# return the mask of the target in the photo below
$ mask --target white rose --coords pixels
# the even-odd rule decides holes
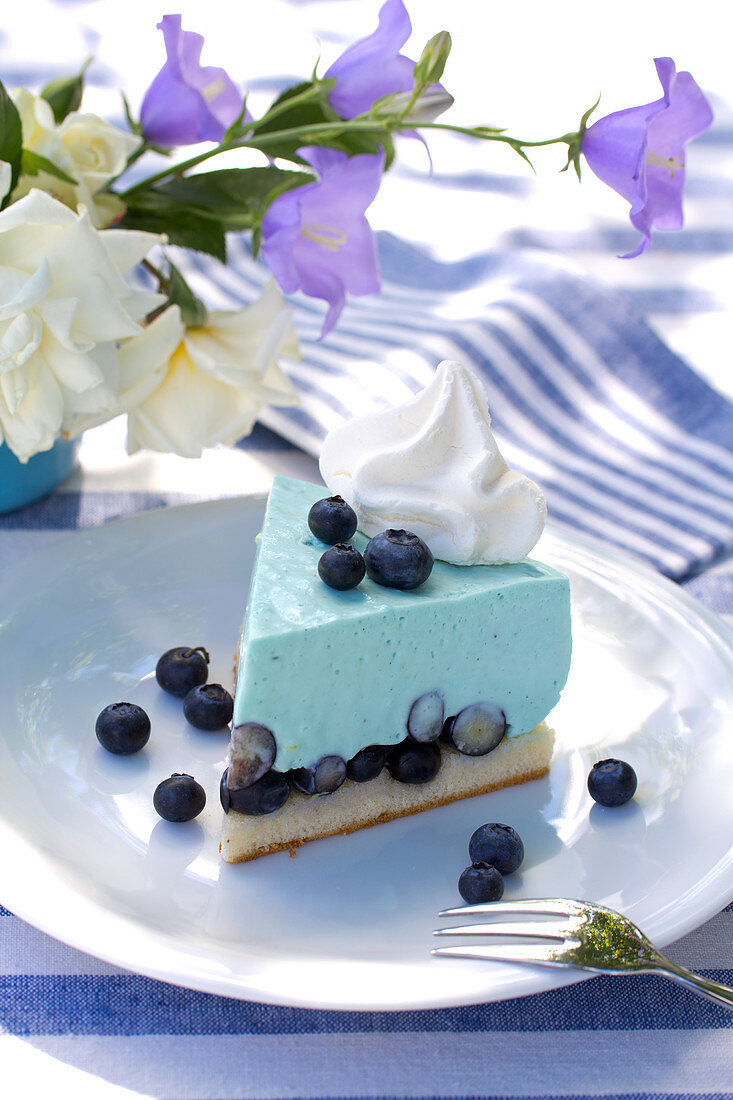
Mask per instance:
[[[124,212],[124,205],[119,198],[101,191],[111,179],[123,171],[129,157],[141,145],[141,137],[118,129],[99,116],[88,113],[72,112],[57,127],[50,106],[42,97],[33,95],[25,89],[15,89],[11,94],[21,120],[24,148],[43,156],[74,180],[73,184],[42,171],[35,175],[21,175],[13,194],[14,201],[36,188],[47,191],[73,209],[85,206],[95,227],[102,228],[110,224]]]
[[[185,330],[175,349],[147,375],[140,366],[141,356],[149,356],[150,363],[173,340],[180,319],[178,312],[164,321],[174,310],[166,310],[142,335],[126,343],[120,351],[121,385],[129,405],[135,400],[141,401],[128,415],[128,449],[131,453],[143,447],[188,457],[199,457],[204,447],[220,443],[231,444],[250,432],[263,405],[297,405],[298,395],[276,360],[279,355],[299,358],[300,354],[291,316],[273,280],[267,283],[260,298],[240,311],[211,312],[205,326]],[[157,379],[157,384],[148,397],[142,395]]]
[[[105,419],[117,410],[120,369],[117,342],[142,332],[138,321],[165,301],[160,295],[131,289],[122,277],[160,240],[154,234],[118,230],[96,231],[86,210],[77,215],[47,193],[36,190],[0,212],[0,436],[22,461],[52,445],[59,434],[76,435],[90,418]]]

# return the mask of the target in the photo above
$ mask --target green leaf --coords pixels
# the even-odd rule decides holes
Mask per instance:
[[[54,79],[43,87],[40,94],[51,106],[56,123],[59,124],[70,113],[80,108],[84,87],[84,75],[92,60],[90,57],[84,64],[78,74],[74,76]]]
[[[123,105],[123,109],[128,126],[131,132],[137,134],[141,134],[142,130],[140,122],[135,120],[133,117],[130,105],[125,93],[122,90],[120,93]]]
[[[262,239],[262,229],[260,224],[256,224],[253,228],[251,236],[251,245],[253,258],[257,258],[261,249]]]
[[[252,133],[258,134],[326,121],[339,120],[338,116],[328,103],[328,94],[335,83],[335,79],[317,80],[303,82],[288,88],[277,97],[261,120],[252,126]]]
[[[208,316],[206,306],[193,292],[176,266],[169,259],[169,303],[179,305],[182,321],[186,327],[199,327],[205,324]]]
[[[384,149],[385,157],[384,172],[387,172],[391,166],[395,158],[395,149],[394,142],[391,136],[387,134],[385,134],[380,143]]]
[[[251,228],[259,222],[272,201],[287,190],[311,182],[314,177],[308,173],[282,170],[274,167],[243,169],[227,169],[202,173],[153,187],[136,195],[134,199],[135,207],[153,210],[166,210],[173,207],[190,211],[200,217],[220,222],[229,230],[237,231]]]
[[[127,210],[119,224],[123,228],[142,230],[166,235],[171,244],[212,255],[223,263],[226,263],[226,247],[224,227],[220,221],[204,217],[197,213],[170,205],[153,210],[137,204],[137,199]]]
[[[296,152],[300,147],[310,145],[326,146],[344,152],[350,156],[362,153],[374,154],[389,144],[388,131],[384,123],[375,120],[373,129],[348,132],[345,128],[348,124],[328,104],[328,94],[335,81],[323,79],[299,84],[288,89],[276,99],[264,117],[247,132],[247,141],[272,158],[286,159],[301,164],[307,164]],[[307,133],[300,136],[278,136],[282,132],[309,126],[329,127],[323,133],[316,135]]]
[[[345,153],[349,156],[360,154],[376,154],[382,149],[387,149],[391,141],[388,129],[380,121],[375,121],[373,129],[348,132],[344,131],[339,121],[333,128],[318,134],[307,134],[295,141],[284,139],[280,141],[268,140],[268,135],[261,135],[261,143],[257,146],[270,157],[290,160],[307,166],[307,162],[297,155],[296,149],[306,145],[328,147]]]
[[[225,132],[224,137],[221,139],[223,144],[227,144],[244,136],[249,129],[251,125],[250,123],[244,123],[247,107],[247,97],[245,96],[243,100],[241,109],[238,116]]]
[[[561,171],[567,171],[572,164],[576,173],[578,180],[581,180],[581,173],[580,158],[583,139],[587,126],[589,118],[599,105],[601,96],[599,95],[594,104],[584,112],[580,121],[577,133],[565,135],[565,139],[568,143],[568,152],[567,161]]]
[[[75,184],[79,182],[68,175],[52,162],[39,154],[27,149],[23,149],[21,157],[21,170],[23,174],[32,175],[36,175],[42,171],[68,183]]]
[[[2,206],[6,204],[17,181],[21,166],[22,146],[22,128],[19,113],[1,81],[0,84],[0,160],[4,161],[11,166],[11,183],[8,193],[3,199]]]
[[[533,162],[524,150],[520,142],[507,139],[507,143],[530,167],[535,172],[535,168]]]
[[[337,124],[335,132],[339,131],[338,124],[342,121],[328,104],[327,96],[334,80],[301,83],[288,89],[275,100],[262,120],[254,125],[248,135],[248,139],[257,145],[257,138],[280,131],[332,122]],[[278,142],[265,142],[259,147],[271,157],[280,157],[300,163],[304,163],[295,151],[303,145],[324,143],[306,135],[301,138],[284,138]],[[289,105],[289,101],[297,98],[298,102]]]

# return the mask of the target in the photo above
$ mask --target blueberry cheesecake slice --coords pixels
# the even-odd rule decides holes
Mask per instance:
[[[327,548],[307,527],[308,509],[323,497],[324,487],[277,477],[269,498],[240,643],[229,765],[220,785],[225,817],[221,853],[228,863],[249,860],[329,835],[342,834],[544,775],[549,767],[554,735],[543,720],[557,701],[568,672],[571,645],[568,580],[554,569],[528,559],[514,564],[459,566],[435,560],[427,578],[412,588],[390,587],[367,575],[352,589],[333,589],[320,578],[317,564]],[[357,532],[350,539],[356,553],[365,556],[370,540]],[[416,574],[426,569],[420,554]]]
[[[430,386],[398,407],[369,413],[335,428],[325,440],[319,466],[331,496],[315,485],[276,477],[268,502],[240,644],[229,766],[220,791],[226,815],[221,850],[226,861],[243,861],[329,835],[342,834],[544,775],[549,768],[554,736],[544,720],[558,700],[568,674],[571,646],[569,585],[566,576],[527,556],[542,530],[547,508],[538,485],[507,467],[491,432],[489,412],[480,379],[458,363],[441,363]]]

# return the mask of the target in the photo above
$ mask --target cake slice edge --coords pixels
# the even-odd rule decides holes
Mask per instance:
[[[450,748],[442,747],[440,772],[427,783],[419,785],[404,784],[392,779],[386,769],[373,780],[360,784],[347,779],[339,789],[330,795],[308,796],[294,791],[284,806],[270,815],[250,816],[231,810],[225,815],[220,850],[223,861],[230,863],[247,862],[265,855],[287,850],[292,854],[305,843],[330,836],[342,835],[506,787],[541,778],[549,771],[554,742],[554,731],[544,721],[526,733],[506,738],[490,753],[481,757],[464,756]]]

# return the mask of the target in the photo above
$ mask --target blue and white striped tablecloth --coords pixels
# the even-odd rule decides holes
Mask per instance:
[[[305,399],[300,410],[274,410],[239,448],[212,450],[197,462],[143,453],[127,459],[119,422],[86,433],[81,470],[59,491],[39,504],[0,519],[0,568],[67,533],[150,508],[268,488],[274,472],[317,478],[315,456],[324,431],[348,412],[404,397],[424,383],[440,357],[470,361],[486,381],[497,435],[510,462],[534,475],[547,490],[552,517],[650,560],[733,626],[733,429],[730,312],[733,277],[733,121],[720,95],[715,128],[690,151],[686,233],[660,236],[653,252],[634,265],[612,259],[632,243],[623,208],[589,184],[563,199],[557,183],[536,182],[512,163],[481,165],[469,149],[455,154],[435,142],[435,175],[427,180],[410,152],[375,212],[385,284],[383,297],[354,302],[331,339],[318,345],[319,309],[301,301],[295,314],[306,357],[290,370]],[[282,1008],[235,1001],[170,986],[116,969],[54,941],[0,908],[0,1096],[9,1100],[55,1095],[94,1100],[131,1096],[201,1100],[249,1098],[484,1098],[530,1100],[733,1098],[733,1015],[655,978],[593,979],[576,986],[495,1004],[423,1012],[355,1013]],[[0,40],[0,68],[7,83],[55,76],[94,49],[103,60],[90,73],[100,109],[114,110],[115,69],[144,88],[144,65],[152,65],[150,4],[129,0],[123,20],[112,1],[29,0],[22,13],[8,13]],[[341,47],[327,28],[348,23],[344,5],[271,2],[258,16],[279,25],[280,67],[263,53],[260,72],[294,71],[306,28],[317,28],[324,58]],[[733,907],[729,907],[668,952],[679,963],[733,985]],[[251,296],[266,274],[235,241],[230,271],[192,263],[192,279],[211,306],[232,305]],[[233,70],[253,25],[245,4],[210,36],[229,55],[211,58]],[[207,32],[213,6],[194,0],[181,4],[186,25]],[[457,41],[472,25],[470,7],[458,0],[451,28]],[[449,24],[445,7],[422,0],[420,19]],[[359,31],[370,28],[377,5],[353,4]],[[569,4],[563,42],[584,19],[581,4]],[[478,218],[482,209],[500,210],[500,223],[490,230]],[[127,71],[133,46],[140,66]]]

